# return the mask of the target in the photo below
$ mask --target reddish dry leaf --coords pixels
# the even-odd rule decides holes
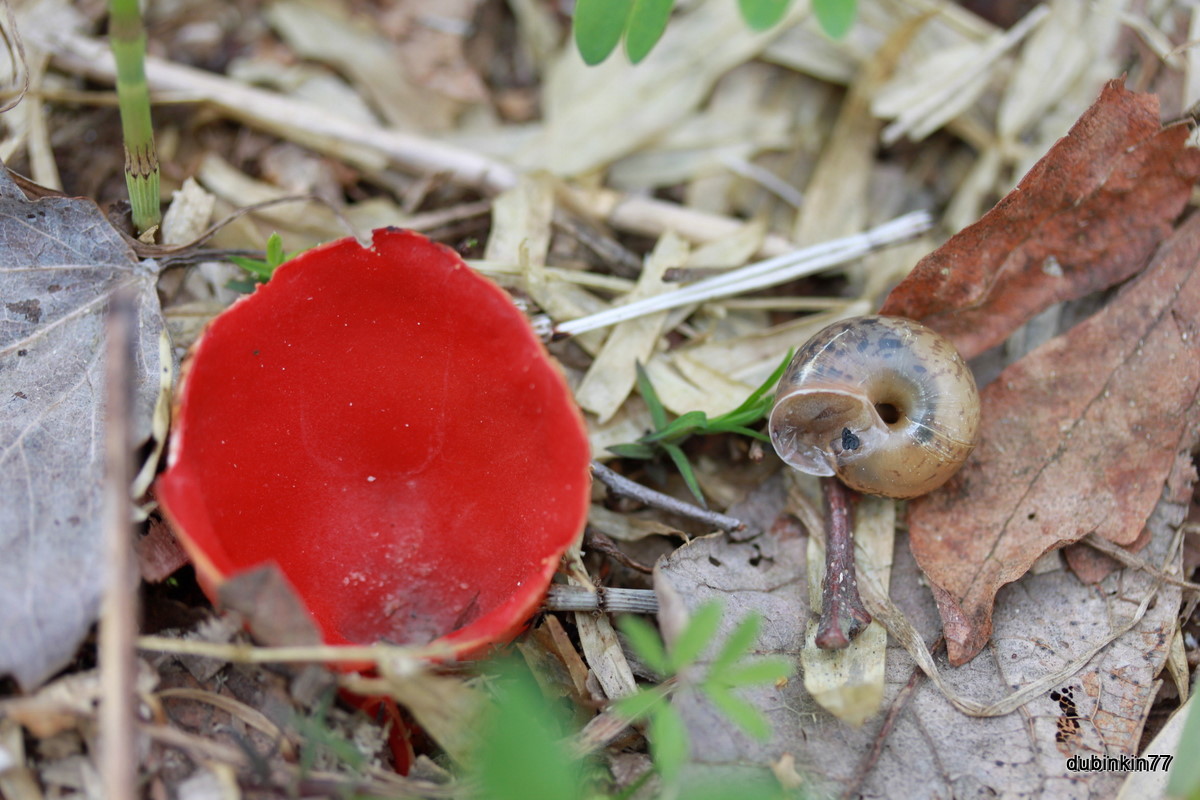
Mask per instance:
[[[1106,85],[1099,99],[1024,177],[1018,186],[983,217],[922,260],[887,299],[880,313],[914,318],[947,336],[968,359],[1005,340],[1012,331],[1048,306],[1117,284],[1137,273],[1182,210],[1200,173],[1200,151],[1184,148],[1189,132],[1186,124],[1160,128],[1157,96],[1126,91],[1117,80]]]
[[[1019,578],[1042,553],[1075,541],[1091,531],[1120,545],[1134,542],[1159,498],[1178,455],[1196,442],[1200,364],[1200,276],[1196,269],[1200,244],[1200,216],[1194,216],[1162,246],[1150,267],[1103,311],[1008,368],[980,394],[983,405],[981,443],[962,471],[940,490],[912,503],[909,516],[913,552],[934,586],[944,623],[950,661],[960,665],[977,654],[989,637],[994,596],[1000,587]]]
[[[159,583],[189,562],[188,556],[166,523],[157,518],[151,518],[147,534],[134,541],[134,548],[141,578],[150,583]]]

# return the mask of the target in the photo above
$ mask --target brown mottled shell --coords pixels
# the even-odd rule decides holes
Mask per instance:
[[[864,316],[838,322],[820,331],[797,352],[780,381],[769,423],[771,440],[782,460],[800,471],[821,476],[837,475],[845,484],[861,492],[899,498],[919,497],[941,485],[961,466],[976,445],[979,425],[979,397],[972,373],[951,343],[933,330],[913,321],[898,317]]]

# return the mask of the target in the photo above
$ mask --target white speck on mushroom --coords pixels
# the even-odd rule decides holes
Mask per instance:
[[[367,481],[370,482],[374,482],[377,480],[375,476],[367,476]]]

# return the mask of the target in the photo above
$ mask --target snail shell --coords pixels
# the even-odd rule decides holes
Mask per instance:
[[[976,445],[979,423],[979,396],[972,373],[950,342],[922,324],[898,317],[866,316],[843,320],[820,331],[797,352],[780,381],[769,422],[771,441],[782,460],[802,472],[823,476],[837,475],[846,485],[861,492],[899,498],[919,497],[943,484],[961,465]]]

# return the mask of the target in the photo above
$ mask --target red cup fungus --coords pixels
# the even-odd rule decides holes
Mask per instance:
[[[271,280],[215,318],[191,352],[178,390],[167,469],[157,482],[156,496],[194,561],[201,584],[212,597],[222,580],[244,569],[274,562],[294,586],[328,643],[424,644],[440,639],[460,656],[516,634],[538,605],[563,554],[585,525],[589,496],[589,448],[583,421],[562,375],[506,292],[467,267],[457,254],[410,231],[379,229],[369,249],[349,238],[314,249],[281,266]]]

